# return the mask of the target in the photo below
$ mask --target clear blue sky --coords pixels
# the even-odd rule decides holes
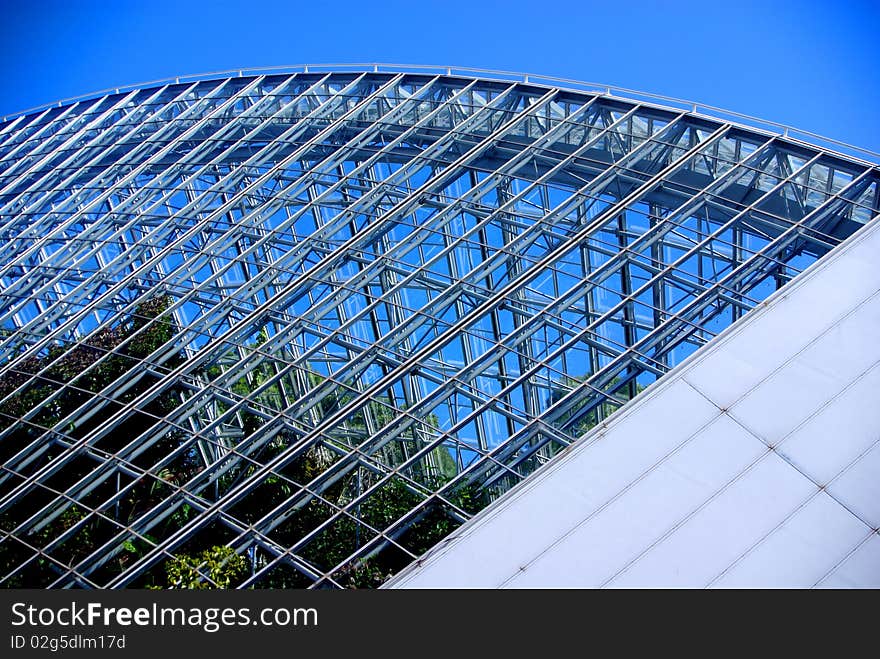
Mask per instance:
[[[644,0],[525,1],[449,0],[303,2],[295,0],[210,1],[168,0],[0,0],[0,90],[0,115],[103,88],[178,75],[242,67],[286,64],[369,61],[470,66],[539,73],[616,85],[693,100],[795,126],[880,152],[880,0],[754,0],[651,2]]]

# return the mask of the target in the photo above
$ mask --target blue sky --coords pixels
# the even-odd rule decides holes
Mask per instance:
[[[307,63],[370,61],[468,66],[529,72],[599,82],[687,99],[787,124],[880,152],[880,2],[865,0],[754,0],[654,2],[643,0],[609,2],[448,0],[299,2],[295,0],[205,1],[65,0],[0,0],[0,89],[0,115],[103,88],[184,74],[253,66]]]

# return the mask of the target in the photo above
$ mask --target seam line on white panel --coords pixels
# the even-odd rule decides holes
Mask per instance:
[[[612,497],[581,520],[531,559],[523,564],[526,569],[559,544],[617,500],[633,487],[653,472],[662,464],[699,436],[710,426],[715,423],[723,416],[727,416],[721,408],[707,399],[719,412],[684,440],[659,459]],[[764,445],[766,450],[748,465],[738,474],[702,504],[688,514],[664,534],[657,538],[654,543],[633,559],[635,561],[657,543],[661,541],[676,528],[685,522],[713,499],[721,492],[741,477],[771,452],[769,448],[759,438],[754,437]],[[500,583],[498,587],[503,587],[523,572],[522,568]],[[617,576],[621,572],[627,569],[629,562],[619,572],[600,584],[600,588]],[[689,387],[696,390],[690,383],[684,382]],[[749,435],[753,434],[744,429]],[[698,392],[704,398],[702,393]]]
[[[814,485],[818,491],[825,491],[839,505],[870,528],[874,528],[869,522],[863,519],[846,505],[846,504],[830,493],[827,488],[840,474],[831,479],[828,483],[823,484],[796,464],[786,456],[778,451],[777,449],[790,435],[776,443],[772,445],[755,431],[746,425],[739,419],[726,412],[724,414],[749,434],[765,445],[770,452],[778,457],[781,461]],[[872,447],[864,451],[862,455],[873,448],[880,440],[876,440]],[[859,461],[860,456],[855,461]],[[857,381],[858,377],[852,384]]]
[[[872,537],[880,535],[877,530],[872,530],[864,539],[857,543],[855,547],[849,552],[837,563],[810,587],[812,588],[816,588],[824,581],[834,573],[845,563],[863,546],[870,541]]]
[[[834,494],[827,489],[832,486],[848,472],[852,470],[866,455],[874,450],[880,443],[880,436],[874,442],[854,459],[840,470],[835,476],[831,478],[825,488],[826,492],[842,506],[873,530],[877,530],[877,525],[870,520],[867,520],[850,508]]]
[[[756,551],[759,547],[763,545],[782,528],[791,521],[799,514],[814,500],[824,491],[820,489],[810,494],[804,502],[781,521],[772,529],[763,536],[720,572],[706,584],[705,588],[712,588],[717,582],[721,580],[739,564]],[[852,514],[851,510],[846,511],[852,515],[860,522],[864,525],[864,521]],[[865,524],[871,533],[875,532],[869,525]],[[835,503],[839,503],[835,499]]]
[[[561,543],[578,529],[613,503],[662,464],[692,441],[722,416],[726,416],[746,433],[764,446],[766,450],[751,463],[697,507],[686,515],[610,577],[599,585],[603,587],[628,570],[631,566],[691,519],[732,485],[742,478],[767,456],[773,454],[802,476],[816,488],[807,500],[786,517],[776,528],[783,523],[824,488],[815,480],[776,451],[778,444],[774,446],[718,405],[697,387],[682,377],[681,380],[717,409],[719,413],[627,485],[614,496],[596,509],[540,552],[500,583],[498,587],[504,587],[547,553]],[[725,571],[746,555],[762,541],[759,540],[725,569]],[[834,500],[870,528],[868,524],[841,502],[828,493]],[[773,530],[762,536],[762,540],[771,534]],[[720,575],[717,575],[709,584],[715,581]]]
[[[824,484],[793,462],[790,458],[777,450],[782,446],[803,426],[831,403],[857,384],[870,372],[880,365],[880,360],[878,360],[856,376],[841,389],[825,402],[792,430],[775,443],[771,443],[759,433],[748,425],[742,420],[734,415],[733,411],[725,411],[725,414],[746,431],[767,446],[770,450],[778,455],[786,464],[809,480],[820,489],[825,489],[847,469],[875,446],[880,440],[875,440],[868,449],[864,451]],[[837,501],[848,510],[850,510],[843,502]],[[868,526],[873,527],[870,523],[865,522]]]
[[[761,463],[775,452],[767,447],[764,452],[756,458],[741,471],[723,485],[697,507],[687,514],[633,558],[615,573],[601,584],[599,588],[604,588],[621,575],[628,571],[631,567],[691,520],[734,485],[743,479]]]
[[[803,428],[808,425],[826,410],[830,406],[844,396],[867,377],[871,372],[880,369],[880,360],[877,360],[859,373],[842,388],[818,407],[780,439],[775,446],[781,446],[787,442]]]
[[[870,529],[875,527],[865,520],[848,506],[833,495],[819,482],[790,461],[787,457],[781,454],[776,449],[795,431],[792,431],[776,444],[771,444],[759,434],[747,426],[740,420],[735,417],[727,410],[719,406],[698,387],[689,382],[684,373],[683,380],[708,401],[720,409],[723,415],[726,416],[767,448],[767,452],[717,492],[678,524],[644,550],[640,555],[636,557],[599,587],[604,587],[628,569],[678,528],[683,525],[697,513],[769,454],[774,454],[818,489],[807,500],[811,500],[818,492],[823,491],[839,505]],[[707,587],[748,554],[799,510],[803,504],[790,514],[783,521],[745,552],[706,585]],[[856,376],[842,389],[836,393],[834,397],[825,403],[823,407],[854,385],[867,373],[880,364],[880,359]],[[878,294],[876,292],[848,312],[838,321],[824,331],[823,335],[835,327],[842,320]],[[816,340],[822,336],[821,334],[808,344],[788,361],[793,360],[805,350]],[[862,455],[873,448],[880,440],[867,449]],[[839,473],[829,484],[838,478]],[[805,419],[798,427],[807,421]],[[844,470],[849,469],[850,464]],[[858,457],[854,462],[859,461]]]
[[[877,288],[846,311],[821,330],[804,346],[748,389],[724,409],[732,409],[743,401],[768,381],[793,362],[816,343],[836,328],[850,316],[854,314],[865,305],[869,303],[880,295],[880,288]],[[683,373],[682,378],[696,388],[689,378],[690,368],[687,372]],[[716,346],[712,352],[706,355],[706,358],[723,349],[723,346]],[[702,394],[709,400],[717,405],[707,394]],[[791,295],[785,299],[790,300]]]
[[[744,422],[730,414],[725,412],[728,417],[745,431],[764,444],[771,452],[775,454],[786,464],[812,483],[818,489],[807,500],[804,505],[820,492],[824,491],[832,500],[869,529],[873,530],[875,527],[830,491],[828,487],[879,443],[880,439],[876,440],[858,456],[849,463],[824,485],[805,471],[777,449],[794,434],[795,429],[774,445],[772,445],[758,433],[747,426]],[[795,516],[800,509],[798,508],[746,550],[708,583],[706,587],[709,587],[761,545],[782,526]],[[822,408],[826,407],[831,401],[856,384],[869,372],[880,364],[879,360],[858,375],[830,400],[823,404]],[[816,415],[818,411],[812,414],[808,419]],[[806,420],[797,427],[804,425]]]
[[[605,502],[594,508],[589,514],[578,521],[570,528],[530,559],[522,563],[518,570],[499,583],[498,587],[502,588],[518,575],[525,571],[542,557],[564,541],[568,537],[611,505],[637,484],[643,480],[671,457],[677,453],[721,417],[720,413],[714,415],[709,420],[639,474]]]

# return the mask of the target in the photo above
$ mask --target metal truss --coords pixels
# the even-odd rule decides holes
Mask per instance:
[[[675,108],[553,86],[438,73],[309,70],[175,82],[62,104],[0,123],[0,456],[0,584],[15,587],[372,587],[436,545],[468,518],[557,454],[879,213],[880,168],[788,137]]]

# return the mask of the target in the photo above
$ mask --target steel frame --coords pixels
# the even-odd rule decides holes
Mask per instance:
[[[412,560],[579,437],[879,213],[880,168],[869,162],[693,111],[532,82],[404,70],[304,71],[169,82],[64,104],[0,123],[0,453],[0,583],[11,587],[110,587],[162,585],[169,565],[220,544],[233,548],[248,568],[230,572],[233,587],[374,585]],[[223,586],[216,574],[196,558],[196,583]],[[78,369],[61,377],[75,355]]]

